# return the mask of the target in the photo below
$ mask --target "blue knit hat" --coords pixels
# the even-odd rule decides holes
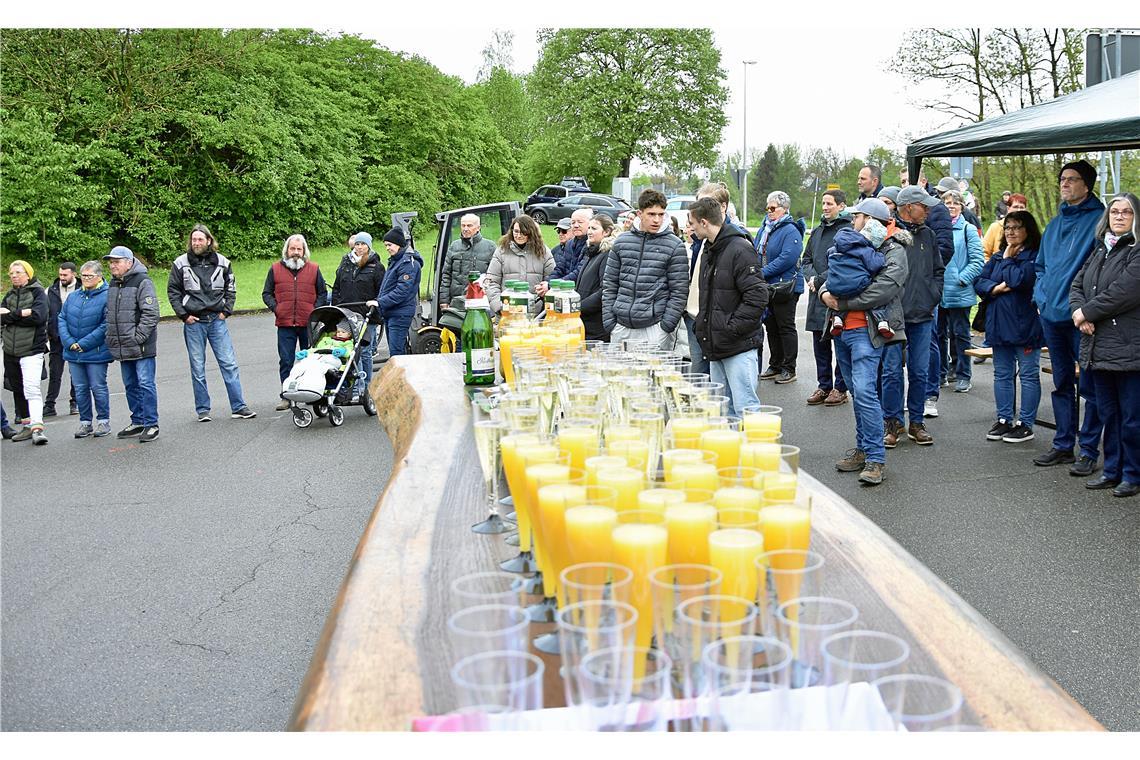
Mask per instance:
[[[373,240],[371,235],[366,232],[358,232],[355,236],[355,243],[365,243],[371,250]]]

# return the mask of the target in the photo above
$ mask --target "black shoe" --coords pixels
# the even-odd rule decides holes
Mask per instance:
[[[1010,443],[1018,443],[1033,440],[1035,436],[1031,427],[1026,426],[1018,422],[1012,429],[1003,436],[1002,441]]]
[[[117,438],[126,438],[141,435],[144,430],[144,426],[142,425],[131,424],[126,427],[117,433]]]
[[[16,434],[17,430],[7,426],[0,429],[0,434],[4,440],[8,440],[13,438]]]
[[[57,412],[54,405],[50,405],[44,404],[42,417],[53,417],[57,416]]]
[[[797,377],[794,373],[785,370],[779,374],[779,376],[775,378],[774,382],[777,384],[784,384],[796,381]]]
[[[986,362],[987,357],[982,356],[978,356],[973,358],[973,364],[982,364]]]
[[[151,426],[145,428],[140,437],[140,442],[149,442],[155,440],[159,434],[159,428],[156,426]]]
[[[1013,430],[1013,426],[1004,419],[999,419],[990,429],[986,435],[986,439],[990,441],[996,441],[1001,440],[1008,433]]]
[[[69,405],[69,415],[77,415],[79,412],[77,404],[75,401],[71,401]]]
[[[1076,477],[1087,477],[1091,475],[1098,469],[1097,460],[1086,456],[1081,456],[1069,469],[1070,475]]]
[[[1140,483],[1122,481],[1113,491],[1113,497],[1129,497],[1137,495],[1140,491]]]
[[[1033,459],[1033,463],[1038,466],[1050,466],[1067,463],[1072,463],[1076,460],[1071,450],[1054,449]]]
[[[1116,479],[1112,479],[1102,474],[1101,476],[1093,480],[1086,482],[1085,487],[1090,490],[1102,490],[1117,487],[1122,482]]]
[[[769,366],[764,372],[759,375],[759,378],[763,380],[773,379],[780,375],[779,371]]]

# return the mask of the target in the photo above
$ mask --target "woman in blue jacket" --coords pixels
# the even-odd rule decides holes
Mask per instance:
[[[1014,211],[1004,218],[1004,248],[993,255],[974,282],[975,291],[988,303],[985,322],[987,339],[993,349],[994,393],[998,419],[986,435],[987,440],[1015,443],[1031,440],[1041,392],[1039,368],[1043,335],[1038,312],[1033,300],[1036,277],[1035,265],[1041,238],[1035,218],[1027,211]],[[1019,415],[1015,415],[1015,372],[1020,378],[1021,402]]]
[[[74,438],[101,437],[110,434],[110,410],[107,377],[108,366],[113,359],[105,339],[107,328],[106,311],[108,288],[102,277],[102,264],[93,260],[82,265],[80,272],[82,289],[72,294],[64,303],[58,317],[59,334],[63,348],[63,358],[68,364],[79,410],[80,423]],[[91,425],[93,405],[95,424]]]
[[[934,360],[940,363],[939,372],[931,375],[932,379],[953,376],[956,380],[955,392],[965,393],[971,389],[972,364],[965,352],[971,345],[970,311],[977,302],[973,285],[985,263],[983,245],[978,231],[963,213],[963,198],[959,192],[950,191],[943,194],[943,201],[950,213],[954,244],[954,252],[944,271],[944,284],[939,316],[939,351]]]
[[[384,321],[390,356],[404,355],[411,322],[416,310],[423,260],[419,253],[408,247],[404,232],[397,227],[390,230],[383,238],[385,246],[389,253],[388,265],[377,299],[381,316]]]
[[[760,375],[760,379],[773,379],[778,385],[795,381],[798,352],[798,336],[795,325],[795,313],[797,300],[804,291],[804,282],[799,263],[803,250],[803,237],[804,225],[790,216],[790,197],[784,191],[772,191],[767,198],[767,220],[755,243],[760,258],[762,276],[769,285],[770,297],[763,323],[766,330],[771,357],[767,369]]]

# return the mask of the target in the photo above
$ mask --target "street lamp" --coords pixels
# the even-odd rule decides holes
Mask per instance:
[[[747,77],[748,67],[757,63],[755,60],[744,60],[744,91],[743,102],[744,112],[743,127],[742,178],[742,186],[743,222],[746,230],[748,226],[748,172],[749,168],[748,164],[747,143]]]

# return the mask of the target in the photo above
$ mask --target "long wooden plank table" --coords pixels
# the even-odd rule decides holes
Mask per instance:
[[[293,710],[291,730],[408,730],[414,717],[445,713],[456,708],[448,672],[453,659],[446,631],[450,581],[467,573],[492,569],[518,550],[504,544],[502,537],[473,534],[469,527],[484,517],[481,477],[471,434],[469,398],[462,384],[461,356],[402,356],[389,361],[370,389],[395,452],[393,471],[362,536],[323,631]],[[1104,730],[1090,715],[992,625],[853,506],[801,470],[799,481],[813,493],[812,548],[826,557],[823,593],[851,601],[860,611],[860,626],[895,633],[912,644],[909,671],[943,676],[963,689],[968,713],[963,720],[994,730]],[[556,658],[543,657],[547,667],[546,706],[563,704]],[[552,628],[532,625],[535,634]],[[794,443],[795,430],[785,431]]]

